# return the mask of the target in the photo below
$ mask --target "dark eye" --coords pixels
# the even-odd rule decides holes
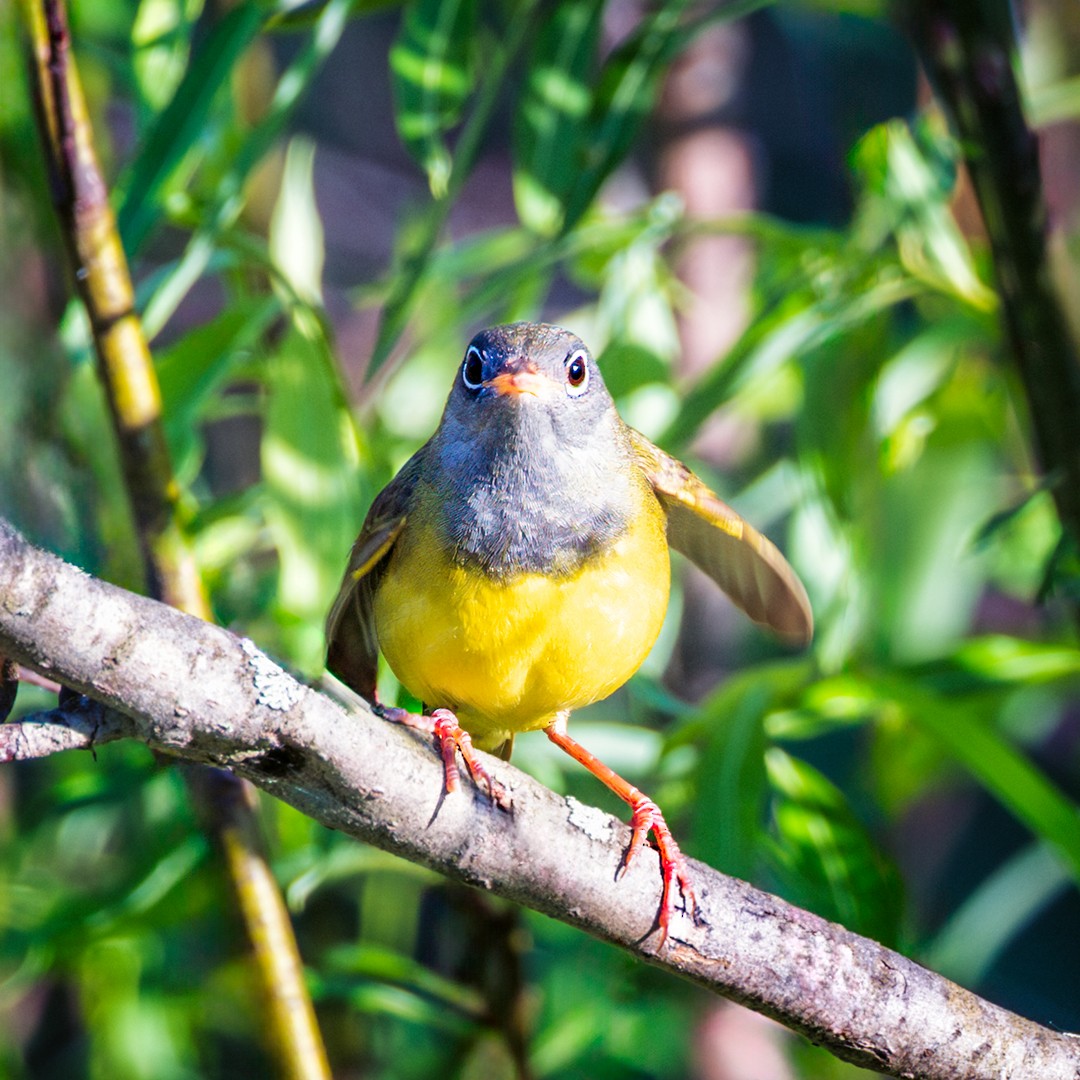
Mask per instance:
[[[585,393],[588,387],[589,371],[586,355],[583,350],[578,350],[571,354],[566,363],[566,384],[567,394],[572,397],[576,397]]]
[[[464,385],[471,391],[479,390],[483,381],[483,361],[480,352],[476,346],[470,346],[467,351],[462,370],[462,377]]]

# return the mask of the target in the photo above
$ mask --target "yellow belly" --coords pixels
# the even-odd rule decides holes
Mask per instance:
[[[450,707],[481,748],[496,747],[513,733],[547,726],[559,711],[577,708],[606,697],[630,678],[648,654],[662,626],[669,595],[670,570],[664,515],[650,491],[637,523],[605,552],[572,576],[550,577],[532,572],[501,582],[455,564],[433,541],[432,531],[409,522],[398,541],[375,596],[374,613],[379,644],[392,670],[406,687],[430,707]]]

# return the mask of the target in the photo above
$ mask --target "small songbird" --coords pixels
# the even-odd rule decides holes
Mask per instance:
[[[812,635],[812,614],[803,585],[778,550],[710,491],[685,465],[663,452],[621,419],[592,356],[578,336],[549,324],[519,323],[482,330],[468,345],[437,429],[374,501],[360,532],[327,624],[328,669],[373,702],[379,649],[402,684],[434,711],[424,717],[398,709],[380,709],[384,716],[434,734],[441,744],[448,792],[457,785],[456,752],[460,752],[474,780],[494,795],[496,786],[473,753],[471,745],[508,754],[515,733],[540,729],[632,807],[632,838],[621,865],[624,870],[652,831],[663,868],[663,891],[657,922],[663,942],[675,907],[676,883],[691,914],[696,903],[683,857],[657,805],[566,733],[571,710],[605,698],[627,681],[642,663],[660,632],[668,601],[670,577],[669,545],[690,558],[751,617],[794,643],[807,643]]]

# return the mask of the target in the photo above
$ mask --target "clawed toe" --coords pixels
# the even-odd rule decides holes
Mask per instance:
[[[398,707],[376,704],[375,710],[382,718],[434,736],[444,765],[445,791],[450,794],[460,786],[460,771],[456,760],[459,752],[475,785],[486,792],[492,803],[505,809],[509,808],[509,800],[504,787],[490,775],[475,755],[470,735],[459,723],[454,713],[450,709],[438,708],[427,714],[413,713]]]
[[[667,940],[672,916],[677,909],[685,912],[693,921],[697,922],[697,903],[686,862],[658,807],[651,799],[639,793],[632,803],[632,837],[621,862],[619,873],[624,873],[650,833],[654,834],[661,865],[663,885],[661,903],[655,920],[661,936],[656,947],[661,948]],[[682,900],[681,908],[676,907],[676,885]]]

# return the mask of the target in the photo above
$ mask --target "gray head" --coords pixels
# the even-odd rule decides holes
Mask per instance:
[[[482,428],[489,438],[493,428],[516,429],[519,433],[541,438],[550,432],[565,445],[587,445],[598,424],[615,409],[595,361],[580,338],[568,331],[552,325],[523,322],[489,328],[478,333],[467,347],[460,371],[447,403],[447,413],[464,429],[478,432]]]
[[[476,335],[467,348],[428,459],[428,479],[443,496],[443,527],[461,558],[474,558],[492,573],[521,569],[570,568],[588,553],[626,528],[635,489],[626,465],[629,455],[627,434],[592,356],[578,336],[547,324],[518,323],[489,328]]]

